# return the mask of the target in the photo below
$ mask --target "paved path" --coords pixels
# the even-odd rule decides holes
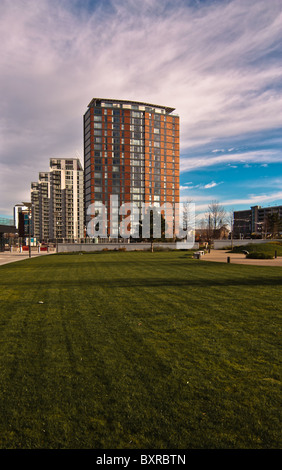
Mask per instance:
[[[211,250],[211,252],[204,255],[201,259],[206,261],[223,262],[227,263],[227,257],[230,257],[230,263],[235,264],[255,265],[262,266],[278,266],[282,267],[282,257],[271,259],[262,260],[256,259],[247,259],[244,254],[236,253],[228,253],[228,251],[220,250]]]
[[[18,261],[25,259],[29,259],[29,253],[27,252],[21,253],[1,252],[0,253],[0,265],[2,265]],[[32,259],[33,257],[43,256],[47,254],[53,254],[51,253],[44,252],[38,253],[36,252],[31,254]]]

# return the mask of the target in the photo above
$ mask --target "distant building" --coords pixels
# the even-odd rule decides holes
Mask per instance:
[[[30,191],[31,199],[31,205],[30,209],[22,204],[17,204],[14,208],[14,220],[20,237],[26,237],[30,236],[36,239],[37,242],[59,239],[77,239],[84,237],[84,192],[83,194],[84,183],[83,179],[84,173],[79,159],[75,158],[63,159],[59,159],[51,158],[49,172],[40,172],[39,177],[37,182],[32,182]],[[29,209],[31,214],[31,219],[29,219]]]
[[[36,239],[39,240],[40,236],[40,227],[39,206],[39,183],[35,182],[31,182],[31,202],[32,206],[31,213],[31,236]]]
[[[251,222],[252,211],[250,210],[244,210],[240,211],[235,211],[233,214],[233,237],[236,238],[241,238],[250,237],[252,232],[252,220]]]
[[[264,208],[260,206],[252,206],[249,210],[237,211],[234,212],[233,227],[233,234],[234,238],[249,238],[253,236],[261,237],[265,237],[273,235],[273,224],[271,224],[271,217],[275,216],[279,225],[278,221],[282,221],[282,205],[280,206],[276,206],[268,207]],[[278,227],[277,232],[282,231]]]
[[[49,195],[50,193],[49,172],[40,172],[39,175],[39,240],[43,241],[44,240],[48,240],[49,236],[49,213],[50,209],[49,204],[50,206]]]
[[[23,238],[29,236],[29,233],[32,229],[30,223],[29,212],[29,208],[23,204],[16,204],[14,207],[14,224],[19,237]]]

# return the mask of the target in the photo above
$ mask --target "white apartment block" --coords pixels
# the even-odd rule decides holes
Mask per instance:
[[[74,158],[66,159],[59,159],[51,158],[49,172],[40,172],[38,182],[31,183],[32,224],[32,234],[38,241],[57,240],[70,240],[84,237],[84,173],[79,159]]]
[[[84,238],[84,233],[84,181],[83,170],[79,159],[57,159],[50,159],[49,184],[50,191],[49,210],[49,239],[69,239]]]

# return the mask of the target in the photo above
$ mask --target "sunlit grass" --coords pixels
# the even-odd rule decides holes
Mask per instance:
[[[1,266],[0,363],[1,382],[0,395],[0,447],[7,448],[276,448],[281,447],[281,295],[282,269],[193,261],[186,252],[134,253],[109,253],[53,255]]]

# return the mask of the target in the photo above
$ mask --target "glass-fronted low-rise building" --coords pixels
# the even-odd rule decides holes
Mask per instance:
[[[89,205],[98,201],[109,207],[110,195],[116,195],[119,205],[129,202],[134,202],[140,209],[143,202],[162,206],[164,202],[174,204],[179,202],[179,117],[173,113],[174,108],[135,101],[117,100],[93,98],[89,104],[84,117],[84,186],[85,220],[87,224],[91,217],[87,212]]]

